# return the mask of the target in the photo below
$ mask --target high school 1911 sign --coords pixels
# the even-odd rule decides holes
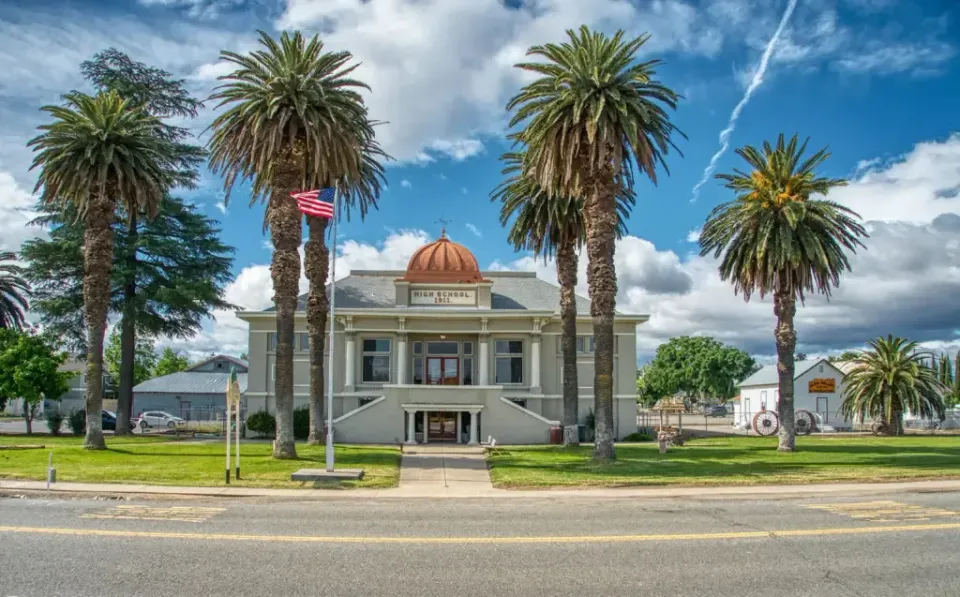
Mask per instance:
[[[410,294],[410,301],[411,305],[449,305],[472,306],[476,306],[476,291],[472,289],[468,290],[412,290]]]
[[[808,391],[811,393],[832,393],[836,391],[836,381],[832,378],[815,378],[810,381],[808,385]]]

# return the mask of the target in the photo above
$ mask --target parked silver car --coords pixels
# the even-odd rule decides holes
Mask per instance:
[[[146,411],[141,414],[137,424],[142,430],[152,427],[159,427],[174,428],[179,424],[185,422],[185,420],[172,414],[161,411]]]

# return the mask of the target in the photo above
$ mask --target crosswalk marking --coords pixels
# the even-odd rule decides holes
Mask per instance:
[[[865,502],[848,502],[821,504],[811,504],[806,507],[849,517],[858,520],[866,520],[876,522],[922,521],[937,518],[960,516],[958,512],[942,508],[922,506],[887,500]]]
[[[200,523],[226,510],[226,508],[181,506],[167,507],[153,507],[133,505],[122,505],[95,512],[84,513],[80,518],[97,519],[136,520],[193,522]]]

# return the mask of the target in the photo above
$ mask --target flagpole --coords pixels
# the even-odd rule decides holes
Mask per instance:
[[[331,264],[330,300],[329,325],[329,351],[326,375],[328,389],[327,402],[326,447],[326,468],[327,472],[335,471],[333,433],[333,421],[332,414],[334,386],[334,347],[335,301],[337,224],[338,217],[337,204],[337,194],[336,187],[334,187],[334,198],[332,210],[333,214],[332,243],[330,254]]]
[[[235,473],[235,479],[240,481],[240,428],[241,424],[240,415],[240,403],[239,400],[235,406],[235,466],[236,464]]]
[[[231,416],[230,403],[230,397],[228,392],[226,399],[225,424],[226,452],[225,477],[226,484],[230,484],[230,443],[231,445],[230,428],[229,430]]]

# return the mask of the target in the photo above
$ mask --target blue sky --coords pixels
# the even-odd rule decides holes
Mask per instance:
[[[638,329],[639,359],[646,360],[660,342],[676,334],[712,334],[767,359],[773,352],[770,302],[743,303],[715,274],[715,262],[695,256],[695,232],[711,209],[731,196],[710,179],[694,203],[691,192],[719,146],[718,137],[744,93],[789,2],[784,1],[682,0],[541,0],[503,4],[494,0],[158,0],[45,2],[5,2],[0,9],[0,242],[8,249],[43,231],[23,229],[34,179],[24,145],[42,119],[37,107],[82,84],[76,67],[97,51],[112,46],[185,78],[196,95],[206,97],[224,66],[216,60],[220,48],[246,52],[256,45],[256,28],[272,32],[294,28],[322,35],[330,49],[349,49],[363,64],[356,73],[374,88],[368,99],[374,117],[387,121],[380,140],[394,158],[379,211],[342,225],[338,268],[401,267],[415,247],[440,233],[437,218],[448,218],[450,235],[473,250],[482,266],[532,270],[552,281],[552,266],[511,252],[488,194],[500,179],[498,157],[504,150],[505,102],[525,81],[513,66],[531,44],[562,40],[564,29],[585,23],[600,29],[652,34],[642,57],[663,59],[659,77],[685,96],[673,118],[684,134],[657,186],[639,180],[637,207],[617,251],[621,309],[652,314],[650,323]],[[862,344],[868,337],[894,332],[915,338],[936,349],[956,350],[960,274],[955,267],[960,251],[960,110],[956,109],[960,86],[960,9],[950,0],[800,0],[772,51],[770,63],[730,137],[731,148],[717,163],[721,172],[738,165],[733,148],[796,132],[833,151],[824,173],[849,178],[852,184],[834,198],[860,211],[874,235],[831,302],[812,299],[798,316],[801,350],[822,355]],[[237,247],[234,281],[227,298],[250,309],[269,304],[269,245],[261,233],[262,207],[248,208],[244,188],[238,188],[224,209],[220,181],[205,172],[202,187],[188,196],[223,225],[225,241]],[[245,342],[242,324],[230,314],[217,314],[197,339],[172,344],[191,352],[240,351]],[[201,132],[214,115],[211,104],[190,127]]]

